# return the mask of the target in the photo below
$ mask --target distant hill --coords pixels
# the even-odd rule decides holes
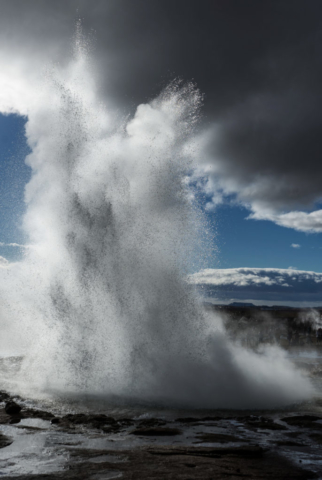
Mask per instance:
[[[242,312],[246,313],[249,310],[256,311],[254,310],[263,311],[275,312],[275,314],[278,312],[283,315],[292,317],[301,311],[308,311],[313,309],[322,313],[322,306],[315,307],[298,307],[283,305],[275,305],[271,306],[263,305],[255,305],[249,302],[233,302],[229,304],[216,304],[209,302],[204,302],[204,306],[209,309],[218,309],[232,313],[237,312],[240,314]]]
[[[240,302],[233,302],[228,305],[228,306],[233,307],[254,307],[256,306],[252,303]]]

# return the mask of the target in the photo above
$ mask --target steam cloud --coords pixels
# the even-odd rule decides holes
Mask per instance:
[[[46,84],[35,101],[30,103],[26,133],[32,152],[26,159],[33,173],[26,190],[27,212],[24,219],[24,227],[33,248],[26,249],[24,260],[1,269],[1,290],[4,300],[2,312],[3,342],[7,343],[12,340],[26,354],[21,376],[32,388],[67,390],[117,395],[162,403],[213,408],[273,407],[308,398],[312,393],[311,386],[276,347],[269,347],[259,355],[229,342],[219,317],[215,325],[203,310],[196,292],[185,280],[191,255],[203,226],[202,216],[191,204],[185,178],[194,164],[193,127],[198,119],[202,97],[192,84],[173,83],[151,102],[139,105],[133,118],[118,122],[99,102],[88,67],[87,48],[78,29],[74,59],[66,69],[48,73]]]

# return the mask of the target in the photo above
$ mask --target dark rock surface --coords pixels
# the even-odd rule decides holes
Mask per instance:
[[[322,420],[322,417],[320,417],[313,415],[297,415],[295,416],[285,417],[281,419],[281,420],[289,425],[294,426],[309,428],[322,429],[322,424],[320,423],[315,423],[319,420]]]
[[[270,418],[265,417],[261,416],[248,416],[240,419],[245,425],[248,428],[254,429],[271,430],[285,430],[288,428],[283,425],[279,424],[275,422]]]
[[[316,443],[319,443],[317,444],[322,445],[322,435],[320,434],[310,434],[309,437],[311,439]]]
[[[52,421],[55,417],[52,413],[46,411],[28,408],[26,409],[25,409],[21,412],[24,419],[25,418],[36,418],[44,420]]]
[[[66,415],[59,419],[58,424],[67,431],[74,428],[85,426],[89,428],[98,429],[106,433],[116,433],[121,429],[121,425],[113,418],[109,416],[102,414],[70,414]],[[55,419],[54,423],[58,421]]]
[[[0,411],[0,424],[14,424],[19,423],[22,419],[33,418],[38,418],[44,420],[51,420],[56,417],[51,413],[40,410],[34,409],[22,409],[16,413],[8,413],[4,407]]]
[[[0,435],[0,448],[3,448],[9,446],[11,443],[12,445],[13,440],[5,435],[1,434]],[[0,474],[1,476],[1,472]]]
[[[12,415],[19,414],[22,408],[22,407],[15,402],[11,400],[11,401],[6,402],[5,407],[5,412],[10,415]]]
[[[297,446],[301,447],[304,445],[301,443],[290,440],[282,440],[280,441],[276,441],[274,442],[276,446],[281,446],[294,447],[292,446],[299,447]]]
[[[176,422],[185,423],[196,423],[200,422],[200,419],[195,417],[184,417],[182,418],[178,418],[175,420]]]
[[[122,480],[218,480],[226,479],[235,480],[242,478],[258,480],[301,480],[318,479],[317,475],[302,469],[276,454],[266,452],[259,447],[219,448],[177,447],[167,446],[155,448],[148,447],[122,451],[122,455],[126,455],[126,460],[119,463],[104,460],[104,456],[119,455],[120,451],[113,451],[77,450],[71,451],[71,460],[67,470],[53,474],[40,475],[25,475],[13,477],[1,477],[6,480],[57,480],[61,479],[70,480],[89,480],[109,478],[119,475]],[[99,462],[90,461],[101,455],[103,461]]]
[[[257,480],[261,479],[288,480],[307,480],[322,477],[305,469],[297,452],[292,463],[282,452],[293,452],[309,451],[318,458],[322,441],[321,432],[312,432],[313,425],[322,425],[318,421],[321,417],[310,415],[296,415],[280,418],[284,425],[274,418],[259,415],[233,416],[183,417],[176,420],[166,420],[162,418],[116,418],[103,414],[73,413],[57,417],[48,411],[22,407],[25,402],[21,399],[22,408],[18,413],[8,414],[4,408],[0,409],[0,423],[9,425],[8,429],[19,429],[19,435],[24,435],[29,446],[40,435],[49,439],[47,446],[51,463],[55,455],[63,455],[63,462],[55,473],[6,475],[6,467],[1,465],[0,474],[2,479],[18,480],[101,480],[115,478],[119,475],[125,480],[210,480],[247,478]],[[14,441],[3,434],[0,438],[0,449],[8,446]],[[18,453],[15,459],[17,465],[23,464],[28,453]],[[4,395],[3,401],[9,403],[18,398]],[[30,422],[18,423],[24,419],[37,419]],[[8,466],[14,465],[12,457],[7,462]],[[210,446],[201,446],[206,443],[218,445]],[[119,442],[116,451],[113,442]],[[41,450],[38,457],[43,462]]]
[[[130,432],[132,435],[145,436],[174,436],[182,434],[181,430],[176,428],[160,427],[146,427],[148,428],[141,427],[143,428],[138,428]]]
[[[5,392],[0,391],[0,402],[10,401],[8,400],[10,400],[10,395]]]
[[[239,442],[247,442],[247,440],[240,437],[237,437],[233,435],[222,434],[218,433],[200,433],[202,434],[197,434],[196,437],[197,441],[193,443],[220,443]]]
[[[150,419],[145,419],[140,421],[139,424],[140,427],[149,427],[162,426],[166,425],[167,422],[165,420],[157,418],[148,418]]]

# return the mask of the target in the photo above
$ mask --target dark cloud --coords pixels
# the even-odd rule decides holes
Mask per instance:
[[[272,0],[265,2],[254,0],[204,0],[200,2],[184,0],[94,0],[90,2],[83,0],[28,0],[1,0],[0,36],[3,46],[15,57],[21,55],[35,68],[49,61],[67,62],[71,52],[70,44],[77,16],[81,17],[85,33],[93,40],[93,68],[98,74],[99,91],[103,98],[112,98],[121,111],[128,111],[157,94],[172,78],[178,76],[188,80],[194,79],[205,96],[203,125],[209,132],[207,143],[200,159],[202,165],[213,170],[212,186],[233,195],[253,210],[254,218],[266,218],[283,225],[308,231],[320,231],[322,223],[322,215],[315,221],[300,210],[309,211],[322,197],[320,179],[322,172],[321,152],[322,104],[321,84],[322,80],[321,21],[322,6],[320,1]],[[299,210],[296,223],[280,215]]]
[[[0,1],[2,31],[11,43],[17,44],[24,38],[20,46],[34,45],[36,54],[40,51],[48,51],[49,46],[63,58],[66,54],[66,45],[72,39],[75,20],[81,16],[85,32],[96,39],[94,54],[102,75],[102,82],[109,91],[111,87],[120,98],[135,102],[142,101],[152,94],[169,78],[180,76],[188,80],[194,79],[207,97],[206,108],[211,116],[220,117],[224,111],[244,100],[255,91],[261,90],[276,91],[283,85],[288,88],[294,80],[294,75],[318,86],[320,82],[315,76],[310,75],[311,60],[319,58],[319,36],[321,4],[316,1],[307,2],[272,0],[268,2],[258,2],[254,0],[204,0],[200,2],[181,0],[174,2],[167,0],[95,0],[91,1],[57,0],[53,1],[31,0],[27,3],[23,0]]]

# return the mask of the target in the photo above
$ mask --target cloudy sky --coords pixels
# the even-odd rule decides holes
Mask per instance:
[[[40,80],[53,64],[67,70],[72,53],[71,44],[77,19],[81,17],[84,31],[90,41],[91,67],[95,75],[97,95],[116,115],[132,115],[138,105],[152,99],[173,79],[193,80],[204,95],[203,114],[196,134],[197,166],[189,181],[206,214],[216,242],[216,254],[208,260],[208,270],[197,273],[194,282],[207,285],[212,294],[227,299],[317,302],[322,301],[320,277],[315,273],[322,272],[322,165],[321,158],[322,136],[322,6],[320,1],[276,0],[201,0],[134,0],[0,0],[0,140],[0,256],[13,261],[21,252],[18,247],[6,244],[24,244],[25,240],[20,225],[24,209],[24,187],[31,174],[23,160],[29,151],[24,135],[30,105],[37,97]]]

